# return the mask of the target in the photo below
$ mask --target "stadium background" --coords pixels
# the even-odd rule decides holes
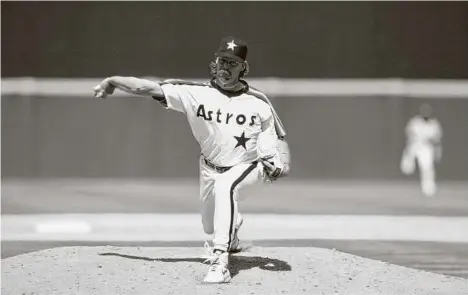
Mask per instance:
[[[245,39],[250,45],[251,78],[272,77],[282,79],[397,79],[468,79],[468,11],[466,2],[428,3],[396,2],[374,3],[296,2],[213,2],[209,4],[170,2],[74,2],[4,2],[2,8],[2,79],[15,77],[54,78],[102,78],[113,75],[195,78],[205,78],[208,74],[208,64],[224,35],[232,35]],[[160,178],[197,177],[198,149],[183,115],[165,111],[155,102],[139,98],[99,101],[91,99],[92,89],[80,89],[81,96],[56,96],[14,95],[2,96],[2,177],[155,177]],[[445,97],[422,98],[388,95],[356,96],[305,96],[297,97],[271,92],[270,96],[287,129],[293,156],[292,179],[403,179],[398,167],[405,140],[403,130],[408,119],[416,113],[421,102],[430,102],[444,129],[444,158],[437,171],[440,180],[468,180],[468,100]]]
[[[198,211],[198,147],[183,115],[167,111],[149,98],[130,97],[120,92],[106,101],[93,98],[92,87],[106,76],[117,75],[164,78],[207,79],[208,65],[223,36],[234,35],[249,42],[250,82],[268,93],[287,129],[293,158],[293,169],[291,177],[249,193],[240,207],[246,218],[240,237],[260,246],[319,247],[449,275],[468,277],[467,217],[468,213],[468,99],[468,5],[462,2],[82,2],[1,2],[2,47],[1,150],[2,270],[5,258],[27,252],[56,247],[106,245],[159,247],[163,246],[200,247],[203,236]],[[399,162],[405,139],[403,126],[425,101],[431,104],[444,129],[444,157],[437,169],[439,192],[435,198],[426,198],[420,193],[416,175],[406,178],[399,172]],[[276,219],[274,230],[266,231],[271,222],[261,222],[266,215]],[[183,233],[166,218],[176,218],[189,235]],[[2,280],[11,286],[24,286],[25,280]],[[302,87],[287,88],[299,81]]]

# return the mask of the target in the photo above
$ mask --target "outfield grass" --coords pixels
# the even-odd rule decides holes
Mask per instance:
[[[404,215],[459,216],[468,216],[468,182],[442,182],[439,186],[439,193],[434,197],[429,198],[422,195],[417,182],[409,181],[305,181],[283,180],[273,184],[253,187],[241,192],[240,208],[242,212],[251,213],[302,214],[371,214]],[[198,181],[191,179],[45,179],[37,180],[7,179],[2,181],[2,214],[70,213],[194,213],[199,212],[198,196],[199,192]]]

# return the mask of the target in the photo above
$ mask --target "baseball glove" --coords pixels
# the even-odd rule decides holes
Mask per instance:
[[[283,139],[276,140],[275,144],[271,145],[271,143],[265,146],[266,142],[265,140],[261,139],[258,146],[258,150],[260,161],[264,166],[266,177],[271,181],[275,181],[288,175],[290,170],[290,155],[289,148],[287,142]]]

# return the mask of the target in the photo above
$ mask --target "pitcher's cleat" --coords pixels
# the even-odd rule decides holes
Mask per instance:
[[[227,267],[228,265],[229,253],[227,252],[215,250],[210,258],[204,261],[206,262],[210,262],[210,266],[207,274],[204,279],[204,283],[228,283],[231,279],[230,273]]]

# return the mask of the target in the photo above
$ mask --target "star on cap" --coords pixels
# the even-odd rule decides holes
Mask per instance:
[[[233,42],[235,41],[233,39],[231,42],[227,43],[227,49],[229,49],[233,51],[234,51],[235,47],[239,46]]]

